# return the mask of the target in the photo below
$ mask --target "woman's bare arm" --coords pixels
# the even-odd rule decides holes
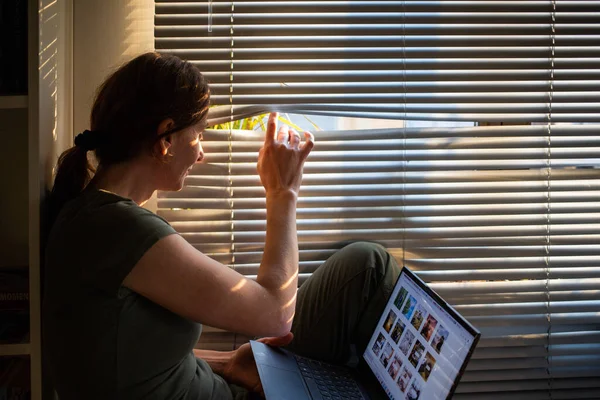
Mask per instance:
[[[305,133],[307,141],[300,147],[298,134],[283,127],[275,138],[276,116],[271,115],[264,145],[259,155],[258,171],[266,191],[267,207],[267,233],[264,253],[256,281],[247,278],[198,251],[178,235],[171,235],[160,240],[146,252],[124,281],[124,285],[170,310],[189,319],[224,329],[258,336],[282,336],[289,332],[293,318],[298,272],[298,249],[296,227],[296,202],[301,181],[303,164],[313,146],[312,134]]]

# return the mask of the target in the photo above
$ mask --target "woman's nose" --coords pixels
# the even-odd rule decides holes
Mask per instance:
[[[199,163],[203,161],[204,159],[204,152],[202,147],[199,143],[199,148],[198,159],[197,157],[196,163]]]

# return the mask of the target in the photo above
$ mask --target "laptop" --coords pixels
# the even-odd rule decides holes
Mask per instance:
[[[284,349],[274,348],[256,341],[250,341],[265,395],[267,400],[348,399],[381,399],[434,400],[451,398],[480,337],[480,332],[413,273],[408,268],[403,267],[390,297],[367,347],[356,367],[337,366],[298,356]]]

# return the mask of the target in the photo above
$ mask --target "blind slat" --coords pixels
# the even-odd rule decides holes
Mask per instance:
[[[274,8],[288,12],[317,11],[324,10],[342,12],[388,11],[395,12],[403,8],[407,11],[425,11],[433,9],[442,12],[460,11],[464,12],[483,11],[512,11],[516,10],[529,12],[542,11],[551,12],[551,5],[547,1],[539,0],[515,1],[517,0],[503,1],[469,0],[465,1],[446,1],[442,2],[436,1],[378,1],[374,0],[364,1],[328,1],[324,0],[316,1],[250,1],[236,2],[236,10],[243,12],[267,13],[272,12]],[[163,0],[156,0],[156,14],[162,14],[197,13],[206,12],[208,8],[208,3],[199,1]],[[558,0],[557,5],[557,11],[598,11],[597,3],[593,1],[577,1],[573,0],[565,1]],[[230,2],[213,1],[212,5],[214,12],[228,12],[232,9]]]
[[[325,41],[324,37],[307,35],[299,36],[244,36],[236,35],[234,30],[233,36],[236,50],[249,48],[260,49],[295,47],[300,48],[309,47],[317,45],[336,47],[341,45],[351,48],[369,45],[375,47],[386,45],[396,46],[400,43],[407,48],[418,46],[442,47],[447,46],[463,46],[468,43],[477,46],[510,46],[517,43],[523,46],[539,46],[548,45],[548,35],[508,35],[480,34],[438,36],[440,35],[416,35],[404,36],[396,34],[390,35],[374,35],[362,36],[358,34],[352,35],[328,35]],[[157,37],[155,41],[157,49],[180,50],[190,49],[201,50],[230,47],[232,35],[228,34],[224,36],[196,37]],[[600,35],[566,35],[562,34],[556,38],[556,44],[560,46],[574,46],[597,45]]]

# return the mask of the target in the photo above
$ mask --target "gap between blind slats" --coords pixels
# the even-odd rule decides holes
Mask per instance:
[[[392,172],[384,175],[372,172],[359,173],[348,175],[341,173],[315,173],[303,175],[303,184],[307,186],[316,185],[322,185],[335,180],[341,185],[354,185],[397,184],[403,177],[406,184],[415,185],[424,183],[435,184],[446,184],[459,182],[472,185],[476,183],[491,184],[498,182],[516,181],[520,179],[532,182],[542,180],[544,175],[541,169],[530,169],[526,170],[480,171],[470,171],[470,175],[465,175],[463,171]],[[236,188],[259,186],[259,177],[255,175],[238,175],[232,176],[218,175],[216,170],[211,170],[208,166],[204,168],[198,168],[195,175],[188,176],[185,181],[186,185],[197,187],[217,187],[230,186]],[[599,176],[599,172],[591,168],[576,168],[557,171],[551,178],[551,182],[560,186],[560,181],[569,180],[592,180]],[[225,185],[226,180],[231,181]]]
[[[408,48],[396,47],[370,47],[319,47],[240,48],[235,50],[235,65],[244,60],[302,60],[306,62],[322,63],[324,59],[338,58],[342,57],[346,60],[366,58],[390,61],[399,60],[406,56],[412,59],[423,59],[434,57],[439,59],[454,58],[462,58],[489,59],[497,57],[512,58],[522,57],[529,59],[546,55],[548,51],[547,46],[479,46],[461,47],[457,46],[449,47],[412,47]],[[207,61],[226,61],[230,59],[231,48],[211,48],[209,49],[161,49],[162,52],[176,55],[183,58],[200,62]],[[600,46],[585,46],[580,44],[576,46],[556,46],[555,54],[558,59],[572,57],[597,57],[600,53]],[[414,64],[407,58],[407,68]],[[241,62],[242,67],[248,63]]]
[[[418,272],[424,272],[422,277],[430,282],[457,280],[458,281],[479,280],[483,281],[497,279],[503,275],[496,269],[500,267],[497,262],[489,266],[483,264],[486,258],[482,257],[480,267],[473,265],[458,266],[461,270],[450,268],[446,265],[441,266],[435,263],[430,268],[436,270],[437,276],[419,270],[424,267],[410,260],[405,260],[404,265]],[[559,264],[558,257],[551,257],[554,265],[570,265],[566,268],[548,268],[548,276],[553,279],[565,279],[570,278],[585,279],[598,277],[598,256],[594,256],[595,262],[588,260],[579,260],[566,264]],[[543,257],[543,250],[540,246],[539,257],[521,261],[513,260],[507,260],[505,279],[543,279],[547,278]],[[241,256],[242,260],[237,261],[233,265],[238,272],[245,275],[257,275],[260,264],[258,259],[253,263],[243,263],[250,260],[246,257]],[[299,269],[300,273],[313,273],[325,260],[299,261]],[[231,258],[231,254],[223,254],[221,258],[210,254],[210,257],[227,265]],[[441,274],[444,270],[453,273],[445,275]],[[600,290],[600,285],[596,285],[596,289]],[[474,268],[467,270],[462,270],[462,268]],[[495,269],[490,272],[485,269]]]
[[[406,107],[407,111],[421,112],[429,107],[441,110],[449,109],[446,104],[451,103],[457,109],[473,110],[470,112],[493,112],[500,107],[505,107],[507,112],[515,112],[510,103],[524,104],[524,112],[534,112],[540,110],[539,106],[534,105],[536,101],[542,101],[548,97],[546,92],[460,93],[352,93],[333,93],[307,94],[297,93],[287,94],[284,86],[279,93],[271,94],[266,93],[256,94],[213,94],[210,99],[216,104],[226,104],[231,97],[236,104],[269,104],[273,103],[288,104],[328,104],[332,106],[365,102],[373,104],[393,104],[406,100]],[[600,92],[594,91],[581,91],[577,92],[555,92],[557,112],[567,112],[573,109],[573,104],[583,108],[583,112],[594,112],[585,110],[599,109],[598,101],[600,97]],[[404,110],[397,106],[385,108],[391,111]],[[476,106],[468,103],[485,103]]]
[[[408,228],[404,234],[409,237],[417,237],[423,239],[433,239],[483,237],[512,236],[517,232],[519,236],[526,235],[540,236],[546,232],[546,224],[537,225],[518,225],[504,226],[500,225],[493,228],[482,226],[454,227],[430,227]],[[298,231],[298,240],[314,241],[322,237],[327,237],[332,241],[344,241],[360,239],[374,241],[402,237],[402,228],[395,229],[391,228],[381,228],[376,231],[372,229],[357,229],[303,230]],[[571,235],[594,234],[600,230],[600,223],[583,223],[581,224],[561,224],[553,227],[552,233],[559,235]],[[218,241],[222,242],[227,240],[227,235],[231,236],[231,232],[182,232],[181,236],[193,242],[205,240]],[[239,231],[235,232],[237,239],[243,241],[264,242],[266,235],[264,231]]]
[[[282,48],[291,47],[301,48],[319,45],[334,47],[344,46],[350,49],[368,45],[379,47],[387,45],[396,46],[401,42],[408,49],[412,47],[454,47],[468,44],[491,47],[502,46],[513,46],[517,44],[523,46],[542,46],[548,44],[548,35],[495,35],[491,34],[438,36],[434,35],[412,35],[404,37],[400,35],[374,35],[362,36],[358,34],[340,36],[330,35],[325,38],[318,36],[278,36],[274,37],[266,36],[239,36],[234,33],[233,37],[237,49],[245,49],[249,48],[260,49]],[[219,36],[214,35],[209,37],[157,37],[155,41],[157,50],[213,49],[226,47],[231,41],[231,35]],[[556,45],[561,46],[577,46],[596,45],[600,39],[600,35],[562,35],[556,36]]]
[[[490,149],[480,148],[478,149],[432,149],[414,150],[408,149],[403,152],[399,152],[395,149],[377,150],[353,150],[353,149],[330,151],[317,150],[309,156],[312,162],[326,162],[381,161],[401,161],[407,158],[410,162],[421,161],[455,160],[459,161],[472,160],[482,161],[490,158],[502,160],[525,159],[542,159],[545,149],[527,148]],[[580,158],[600,158],[600,147],[584,146],[586,147],[553,147],[553,160]],[[229,161],[233,164],[238,164],[257,161],[257,152],[237,152],[232,154],[215,152],[211,154],[207,153],[205,162],[213,164],[221,164]]]
[[[360,218],[344,219],[335,217],[328,219],[297,219],[297,231],[318,229],[322,231],[341,230],[366,229],[370,227],[374,229],[400,229],[404,226],[408,229],[431,228],[441,228],[462,227],[466,230],[472,227],[487,227],[492,231],[496,226],[507,230],[509,226],[542,225],[548,221],[546,215],[542,214],[507,216],[502,215],[492,216],[415,217],[402,221],[402,213],[395,213],[382,218]],[[224,220],[189,222],[172,222],[172,226],[180,233],[227,232],[242,233],[240,232],[266,231],[266,222],[262,220],[254,221],[248,221],[236,218],[232,221]],[[574,214],[551,215],[550,224],[575,226],[588,224],[592,221],[600,221],[600,213],[572,213]],[[592,224],[598,228],[600,224]]]
[[[454,70],[475,69],[485,71],[485,69],[526,69],[545,68],[548,64],[547,58],[540,57],[486,58],[469,58],[465,57],[388,59],[389,58],[363,59],[348,59],[340,58],[338,54],[332,54],[335,56],[325,60],[319,59],[306,60],[302,59],[287,59],[264,60],[259,59],[245,60],[236,60],[234,76],[241,72],[260,72],[267,75],[271,71],[321,71],[333,70],[346,71],[359,70],[363,71],[378,70],[382,73],[389,73],[393,71],[400,76],[402,67],[411,70],[426,70],[435,72],[439,70]],[[561,57],[555,59],[555,69],[587,68],[595,70],[600,69],[600,57]],[[230,67],[231,60],[212,60],[189,60],[192,64],[197,65],[201,71],[223,71]]]
[[[531,380],[508,381],[502,382],[502,387],[496,382],[467,382],[463,383],[458,386],[453,399],[480,399],[482,398],[494,400],[507,399],[507,400],[516,399],[530,400],[541,399],[546,400],[550,399],[547,391],[548,385],[547,380],[543,379]],[[594,389],[593,391],[584,390],[582,396],[588,396],[592,393],[599,393],[598,389],[598,381],[594,380],[590,378],[573,379],[563,378],[565,381],[560,384],[553,383],[553,387],[560,391],[561,388]],[[579,398],[588,399],[595,399],[592,397],[572,397],[578,395],[572,393],[570,397],[551,397],[554,399],[567,399],[571,400]],[[498,391],[501,388],[513,394],[508,395],[504,394],[499,396]],[[465,393],[472,393],[475,397],[463,397]]]
[[[504,126],[484,126],[462,127],[402,128],[346,130],[328,131],[321,131],[315,132],[318,141],[331,141],[368,140],[397,140],[405,135],[407,139],[413,139],[422,140],[426,142],[430,139],[442,139],[449,140],[461,138],[460,144],[463,140],[500,139],[508,139],[517,140],[522,136],[547,137],[547,125],[528,125],[514,126],[506,125]],[[558,124],[552,126],[552,135],[559,140],[567,140],[571,136],[597,136],[600,129],[600,124],[580,125]],[[232,141],[251,141],[259,142],[264,141],[264,131],[241,130],[233,129],[231,133]],[[207,129],[203,134],[206,141],[228,141],[229,130]],[[209,109],[209,119],[229,116],[230,108],[225,105]],[[255,106],[234,106],[234,113],[259,113],[260,109]]]
[[[533,193],[537,191],[547,191],[546,182],[541,181],[507,182],[453,182],[445,183],[439,182],[403,184],[399,183],[373,184],[348,184],[331,187],[327,185],[303,185],[301,196],[312,197],[321,197],[346,195],[350,196],[368,194],[373,197],[381,195],[403,195],[407,196],[424,194],[491,193],[509,193],[513,192],[526,193]],[[214,186],[186,186],[181,192],[165,192],[160,194],[160,198],[195,198],[205,196],[228,197],[225,195],[219,196],[219,190],[226,190],[226,187]],[[600,190],[600,173],[598,179],[571,181],[557,181],[552,188],[552,194],[567,191],[572,192],[584,187],[589,191],[595,191]],[[264,197],[264,188],[258,184],[254,186],[241,186],[235,187],[235,192],[232,198],[247,198]]]
[[[343,82],[348,81],[383,82],[408,82],[423,81],[427,82],[462,81],[469,79],[474,82],[493,80],[500,81],[515,80],[526,83],[527,81],[547,78],[547,71],[542,69],[503,69],[491,68],[487,69],[466,68],[453,70],[410,70],[400,73],[392,73],[388,70],[317,70],[313,71],[297,70],[244,71],[236,70],[234,74],[236,83],[271,83],[314,82]],[[555,80],[572,80],[581,79],[598,80],[600,76],[600,69],[582,68],[555,69]],[[230,77],[230,72],[202,71],[204,75],[213,83],[227,83]],[[235,104],[234,109],[242,106]]]
[[[544,235],[519,236],[491,237],[471,237],[467,240],[463,238],[397,238],[376,240],[380,244],[393,251],[401,248],[403,243],[407,248],[425,252],[429,249],[448,249],[454,254],[465,249],[473,248],[477,250],[484,251],[490,247],[496,250],[502,247],[506,248],[507,253],[516,244],[524,246],[544,246],[546,239]],[[553,245],[563,246],[578,245],[583,249],[590,245],[594,245],[600,242],[600,234],[577,234],[573,235],[552,235]],[[321,241],[302,240],[298,242],[300,251],[308,250],[339,249],[357,239],[349,239],[344,241],[332,242],[321,239]],[[215,241],[204,243],[192,240],[191,244],[200,251],[208,253],[230,252],[230,241]],[[264,243],[243,241],[239,240],[236,245],[237,251],[262,251]],[[589,254],[582,250],[581,254]]]
[[[515,113],[526,121],[538,122],[535,118],[548,109],[543,103],[524,102],[520,103],[477,104],[462,102],[453,104],[439,103],[415,103],[399,104],[393,99],[378,102],[374,101],[368,106],[360,106],[358,98],[355,102],[340,103],[341,99],[331,98],[332,102],[325,101],[317,103],[307,101],[303,103],[300,98],[297,104],[288,103],[293,99],[285,98],[280,99],[276,95],[259,98],[259,96],[253,95],[257,103],[268,106],[276,111],[281,111],[312,114],[325,114],[334,111],[339,114],[348,113],[357,113],[348,115],[358,115],[362,112],[378,114],[395,114],[400,115],[405,112],[413,116],[423,113],[439,113],[450,114],[445,117],[453,120],[452,114],[460,114],[462,119],[474,121],[486,121],[486,114]],[[600,111],[600,103],[594,102],[576,102],[568,103],[564,102],[553,105],[561,119],[557,122],[580,115],[586,121],[598,122],[598,117],[592,114]]]
[[[459,384],[453,398],[457,400],[478,400],[482,399],[491,400],[548,400],[552,399],[561,400],[597,400],[600,396],[600,389],[590,383],[584,384],[579,384],[579,379],[574,383],[569,374],[564,378],[558,378],[565,381],[561,387],[552,389],[552,398],[548,391],[548,384],[543,375],[543,369],[539,369],[535,376],[527,376],[527,378],[515,380],[508,378],[502,381],[473,381]]]
[[[445,12],[458,11],[470,12],[477,11],[513,11],[517,10],[531,12],[540,11],[551,12],[550,4],[543,0],[515,1],[517,0],[503,1],[472,0],[468,1],[446,1],[442,3],[438,1],[378,1],[374,0],[364,1],[297,1],[250,1],[236,2],[236,9],[243,12],[266,13],[272,11],[274,7],[290,12],[299,12],[303,11],[316,12],[323,10],[342,12],[356,11],[360,12],[373,11],[396,11],[403,6],[406,11],[426,11],[432,9]],[[206,2],[200,1],[165,0],[156,0],[156,14],[195,13],[206,12],[207,8]],[[593,1],[559,1],[557,3],[557,11],[594,11],[598,9]],[[212,2],[213,12],[227,12],[231,10],[230,2],[216,0]]]
[[[542,379],[549,378],[545,368],[520,370],[518,369],[513,369],[497,371],[478,371],[468,370],[467,366],[467,371],[460,381],[463,382],[497,381],[512,380],[519,380]],[[584,377],[600,376],[600,367],[590,365],[590,368],[585,369],[576,366],[570,367],[559,367],[551,368],[553,378]],[[600,395],[600,388],[594,391]],[[562,397],[566,399],[573,399],[573,397]],[[553,396],[552,398],[557,398]]]
[[[396,35],[404,29],[407,35],[429,35],[436,34],[443,35],[488,34],[492,32],[497,34],[530,35],[551,34],[550,16],[547,12],[547,23],[446,23],[442,24],[428,23],[412,23],[408,20],[406,24],[396,23],[366,24],[355,23],[351,26],[343,23],[331,24],[270,24],[266,25],[234,24],[234,30],[237,35],[256,36],[276,35],[287,36],[301,35],[309,33],[315,36],[341,35],[340,34],[356,35],[360,32],[366,35]],[[185,37],[206,35],[208,28],[205,19],[204,23],[189,25],[155,25],[155,37]],[[555,23],[557,33],[569,35],[581,34],[587,35],[600,33],[600,23]],[[230,31],[230,25],[211,25],[213,35],[228,36]]]
[[[471,360],[467,367],[467,371],[487,371],[500,370],[544,368],[548,365],[545,357],[532,357],[525,359],[521,358],[507,359],[483,360]],[[600,355],[577,355],[573,356],[553,356],[551,365],[554,367],[561,367],[573,365],[586,366],[595,366],[600,360]]]
[[[459,268],[474,268],[466,270],[448,270],[444,271],[439,268],[435,271],[421,271],[418,264],[414,264],[411,260],[405,260],[404,265],[415,270],[422,278],[430,283],[436,282],[459,281],[488,281],[503,279],[509,280],[514,279],[521,279],[540,280],[548,277],[552,279],[592,279],[599,276],[599,263],[594,263],[595,267],[580,267],[590,264],[582,263],[565,264],[571,266],[564,268],[545,268],[541,255],[536,262],[509,263],[504,270],[493,270],[477,269],[471,266],[463,266]],[[567,301],[576,301],[593,300],[599,289],[600,285],[596,284],[595,289],[583,289],[591,292],[572,295],[564,294],[558,295],[551,301],[558,301],[563,298]],[[239,273],[249,275],[257,275],[260,264],[256,262],[252,264],[244,263],[250,261],[244,256],[239,262],[236,258],[236,263],[231,265]],[[299,268],[301,273],[312,273],[326,261],[318,260],[316,261],[300,261]],[[527,296],[515,297],[512,303],[523,301],[541,301],[539,310],[545,307],[543,292],[538,296],[531,295],[532,299],[527,300]],[[230,265],[232,254],[225,253],[218,255],[207,253],[208,256],[226,265]],[[461,294],[457,297],[451,295],[446,299],[451,302],[457,299],[464,299],[471,301],[482,293]],[[502,296],[489,296],[480,299],[485,302],[495,299],[502,300]],[[594,310],[600,312],[600,307],[597,303]],[[543,250],[540,246],[539,254],[543,254]],[[442,272],[453,272],[446,275]],[[532,268],[533,264],[537,265],[537,268]],[[508,292],[514,288],[509,288]]]
[[[425,205],[409,207],[394,206],[382,207],[351,207],[307,208],[301,207],[297,209],[297,220],[312,219],[335,216],[337,218],[349,218],[356,217],[367,218],[388,217],[402,212],[406,217],[429,216],[463,216],[510,215],[543,213],[545,205],[541,203],[537,204],[494,204],[472,205],[441,205],[429,206]],[[231,216],[230,208],[223,209],[158,209],[157,214],[172,222],[195,222],[228,220]],[[554,203],[551,208],[553,216],[563,213],[586,212],[595,213],[600,212],[600,202],[569,202],[567,203]],[[235,213],[235,220],[264,220],[266,216],[266,209],[237,209]]]
[[[308,173],[331,173],[340,172],[344,173],[355,172],[395,172],[403,170],[403,165],[405,171],[422,171],[473,170],[520,169],[537,169],[546,167],[546,162],[541,157],[530,159],[520,160],[499,158],[495,160],[473,160],[455,159],[443,161],[439,160],[393,161],[372,161],[368,163],[353,161],[336,162],[318,161],[307,163],[304,170]],[[553,168],[573,168],[596,167],[600,165],[599,159],[595,157],[553,159]],[[256,162],[237,162],[231,164],[231,175],[249,175],[256,172]],[[207,166],[201,165],[195,165],[192,170],[193,175],[197,169],[208,169],[224,171],[228,164],[215,162]],[[590,155],[595,156],[595,152]]]
[[[537,245],[524,245],[520,243],[503,246],[476,246],[466,240],[462,246],[412,246],[407,251],[406,260],[410,261],[416,257],[423,258],[445,258],[449,259],[462,258],[505,257],[509,254],[514,257],[540,256],[541,242]],[[328,244],[327,242],[317,243],[303,242],[299,252],[300,260],[324,260],[338,250],[343,245],[334,243]],[[596,244],[566,245],[552,244],[553,256],[580,256],[600,254],[600,245]],[[212,243],[207,245],[205,253],[213,255],[221,253],[234,254],[236,258],[246,254],[251,257],[262,253],[260,246],[253,246],[248,243],[242,243],[233,251],[218,243]],[[427,274],[427,280],[435,279],[436,275],[445,276],[453,276],[447,271],[440,272],[436,271],[425,272],[421,271],[420,274]],[[393,256],[399,242],[388,241],[385,247],[390,249]]]
[[[499,201],[512,204],[525,203],[544,203],[544,192],[517,192],[515,193],[507,193],[500,195],[496,193],[469,193],[468,196],[464,194],[440,194],[410,195],[404,196],[405,206],[422,205],[443,205],[456,204],[461,205],[495,203]],[[199,208],[234,209],[260,209],[266,207],[265,199],[260,197],[254,198],[236,198],[232,205],[228,199],[221,198],[213,193],[214,198],[209,198],[211,192],[207,190],[205,195],[207,198],[166,198],[161,196],[158,200],[158,208],[165,208],[195,209]],[[360,196],[355,195],[320,197],[299,197],[298,202],[298,207],[336,207],[342,202],[347,207],[381,207],[398,206],[400,198],[398,195],[382,195],[374,197],[366,195]],[[569,202],[598,201],[598,191],[585,191],[581,190],[569,192],[554,192],[555,202]]]
[[[452,193],[475,192],[483,190],[496,191],[500,190],[513,191],[534,191],[539,188],[542,177],[540,172],[527,175],[527,171],[523,171],[524,179],[530,186],[517,183],[509,175],[497,174],[493,172],[461,180],[460,172],[464,175],[464,171],[448,174],[422,173],[420,178],[417,173],[413,172],[413,183],[409,180],[403,185],[410,186],[404,194],[435,193]],[[326,194],[323,190],[329,180],[339,182],[339,188],[329,188],[327,193],[351,192],[363,189],[368,191],[372,189],[377,191],[386,187],[392,191],[400,184],[398,174],[391,173],[387,176],[373,176],[375,173],[365,172],[351,176],[335,173],[311,174],[303,177],[304,195]],[[219,188],[228,187],[224,176],[204,175],[197,171],[198,175],[188,176],[186,180],[186,191],[177,197],[190,197],[186,194],[204,190],[208,192]],[[588,178],[569,183],[561,184],[570,178],[576,179],[575,174],[565,174],[562,179],[554,179],[552,183],[557,184],[552,190],[557,191],[575,189],[587,184],[590,188],[594,188],[598,179],[594,179],[598,173],[594,168],[580,168],[589,171]],[[238,197],[249,196],[254,198],[254,191],[260,188],[259,178],[251,175],[239,175],[231,178],[229,186],[239,191]],[[161,198],[175,196],[161,195]]]
[[[433,121],[482,121],[500,123],[532,123],[530,122],[542,123],[547,121],[547,113],[517,113],[513,114],[505,113],[440,113],[439,110],[428,112],[415,113],[393,112],[379,112],[375,111],[371,112],[351,111],[338,111],[342,108],[336,106],[332,108],[325,105],[313,108],[305,108],[298,106],[289,108],[284,105],[271,105],[269,109],[281,112],[293,112],[302,114],[317,115],[333,117],[372,118],[397,120],[402,119],[409,121],[415,120],[418,121],[428,120]],[[600,122],[600,114],[593,112],[586,113],[553,113],[553,121],[559,123],[595,123]],[[321,108],[331,108],[331,110],[326,111],[322,111]],[[226,122],[223,120],[214,123],[221,123]],[[345,106],[346,110],[351,107]]]
[[[462,296],[466,294],[471,295],[477,295],[493,293],[500,294],[523,293],[538,292],[536,293],[545,294],[546,280],[530,280],[528,281],[494,282],[462,282],[458,285],[456,282],[448,283],[430,283],[431,288],[445,298],[451,298],[455,295]],[[555,280],[548,281],[550,292],[579,291],[591,290],[596,292],[600,290],[600,278],[587,278],[583,279]],[[299,286],[312,275],[309,273],[299,273]],[[257,275],[247,275],[247,278],[255,280]],[[595,316],[600,318],[600,314],[596,312]]]
[[[359,151],[367,153],[374,151],[399,151],[405,149],[409,152],[416,150],[425,150],[429,151],[443,149],[448,152],[476,149],[490,152],[497,149],[500,153],[515,150],[533,151],[540,148],[547,148],[546,137],[528,136],[514,137],[499,137],[463,138],[454,141],[452,137],[429,138],[385,139],[376,139],[364,138],[360,140],[351,141],[329,140],[325,138],[319,141],[319,147],[314,149],[314,154],[322,154],[322,152],[338,152]],[[227,141],[221,140],[215,141],[203,140],[202,145],[207,157],[211,157],[213,153],[220,153],[229,152],[230,147],[233,153],[253,153],[255,158],[264,141],[246,139],[242,141],[238,140]],[[558,136],[552,140],[552,147],[558,149],[584,147],[589,148],[600,147],[600,137],[586,136]],[[564,171],[557,171],[558,177],[565,173]],[[319,137],[322,132],[316,132]]]
[[[243,105],[242,107],[254,110],[240,114],[234,114],[234,120],[240,119],[273,111],[336,117],[370,118],[391,119],[397,120],[402,119],[409,121],[414,120],[449,121],[477,121],[511,123],[518,123],[547,122],[547,113],[542,112],[534,113],[530,112],[516,113],[512,114],[507,112],[499,113],[486,112],[474,113],[467,113],[468,110],[456,109],[451,112],[443,112],[439,109],[430,108],[429,112],[414,112],[380,111],[391,106],[382,103],[375,109],[371,105],[371,111],[360,111],[360,107],[349,104],[339,104],[335,105],[329,104],[312,105],[308,104],[294,105],[277,103],[269,105]],[[600,123],[600,113],[595,112],[565,113],[553,112],[553,121],[557,123],[573,122],[578,123]],[[207,120],[210,126],[223,123],[230,122],[231,118],[227,116]],[[574,104],[568,104],[564,107],[574,107]],[[414,103],[406,107],[413,107]],[[588,104],[588,108],[594,108]],[[531,107],[542,107],[535,105]]]
[[[349,25],[356,26],[391,24],[397,24],[406,19],[407,25],[416,24],[475,24],[488,22],[492,24],[534,24],[548,22],[549,10],[540,11],[516,12],[497,11],[491,12],[438,12],[416,12],[399,10],[382,12],[330,12],[326,10],[318,10],[321,12],[277,12],[273,10],[267,14],[246,13],[237,9],[234,14],[234,26],[253,26],[261,28],[273,24],[281,26],[282,24],[299,25],[312,24],[319,25],[328,23],[333,25],[343,21]],[[183,13],[181,14],[159,14],[154,17],[156,26],[203,25],[208,20],[209,14],[203,13]],[[563,12],[557,10],[556,17],[562,24],[569,23],[593,23],[598,21],[600,13],[592,11],[582,12]],[[231,24],[231,8],[224,13],[214,12],[210,14],[213,26],[227,26]]]
[[[405,82],[390,80],[386,81],[383,76],[381,81],[363,82],[324,82],[320,84],[308,82],[288,82],[283,85],[279,83],[237,83],[230,85],[223,83],[217,83],[211,84],[211,94],[221,96],[226,95],[232,86],[235,93],[245,95],[254,93],[258,91],[267,95],[285,95],[309,93],[315,94],[326,93],[333,93],[337,94],[348,93],[353,95],[360,94],[370,94],[377,88],[377,93],[397,93],[401,90],[408,94],[415,93],[423,93],[433,98],[439,93],[456,92],[462,91],[475,93],[480,92],[492,93],[499,92],[543,92],[547,90],[548,82],[536,80],[517,82],[511,81],[416,81]],[[560,97],[563,92],[569,91],[574,95],[579,95],[578,91],[592,92],[597,91],[600,86],[600,81],[596,80],[583,81],[567,80],[556,82],[554,87],[556,94]]]
[[[508,358],[542,357],[546,355],[546,349],[541,345],[528,347],[520,346],[510,347],[505,345],[501,348],[490,348],[480,347],[476,348],[472,356],[472,359],[490,360]],[[569,344],[559,344],[549,346],[548,351],[550,355],[557,356],[580,355],[592,354],[600,355],[600,344],[592,341],[588,343]]]

